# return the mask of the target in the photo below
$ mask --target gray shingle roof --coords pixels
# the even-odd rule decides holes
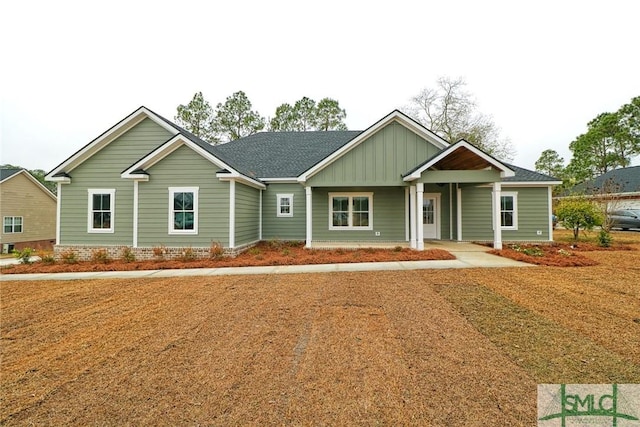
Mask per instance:
[[[515,176],[511,177],[503,178],[502,182],[552,182],[554,181],[559,182],[562,180],[550,176],[526,169],[511,164],[503,163],[515,172]]]
[[[212,147],[212,153],[216,155],[220,154],[222,160],[227,159],[243,173],[253,177],[263,178],[296,177],[306,171],[357,136],[362,131],[311,131],[307,132],[262,132],[225,144]]]
[[[11,168],[12,169],[6,168],[7,169],[3,168],[4,169],[0,169],[0,181],[3,181],[8,178],[16,174],[22,170],[23,169],[19,169]]]
[[[609,171],[604,174],[599,176],[594,179],[575,186],[570,191],[570,193],[586,194],[599,193],[603,185],[608,186],[612,185],[616,188],[609,188],[614,192],[619,193],[640,192],[640,166],[616,169]]]

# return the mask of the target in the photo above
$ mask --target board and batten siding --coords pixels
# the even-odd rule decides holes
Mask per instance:
[[[378,242],[405,241],[405,191],[403,187],[350,188],[340,187],[332,188],[313,188],[312,195],[313,199],[312,208],[313,222],[312,241],[374,241]],[[329,193],[341,193],[343,192],[352,192],[373,193],[373,230],[329,230]],[[377,231],[380,235],[376,236]]]
[[[182,146],[148,169],[149,181],[139,183],[138,247],[154,247],[162,245],[169,247],[209,247],[214,241],[226,247],[229,243],[229,182],[222,182],[216,177],[216,173],[220,168],[202,157],[187,146]],[[169,234],[169,187],[198,187],[198,233],[194,235],[181,235]]]
[[[121,172],[170,138],[171,134],[151,120],[146,118],[69,172],[72,183],[61,185],[60,244],[115,245],[133,245],[133,181],[120,178]],[[87,233],[88,216],[88,189],[115,189],[114,233]]]
[[[502,193],[517,192],[517,206],[518,226],[517,230],[502,229],[502,241],[550,241],[549,230],[549,222],[548,187],[516,187],[502,186]],[[462,192],[462,239],[466,241],[472,240],[485,241],[493,241],[492,204],[492,189],[487,187],[463,187]]]
[[[263,194],[262,206],[263,216],[263,239],[268,240],[272,239],[281,240],[305,240],[306,236],[306,204],[305,189],[302,185],[295,183],[271,183],[267,187]],[[277,194],[293,194],[293,217],[277,217]]]
[[[313,187],[331,186],[335,187],[350,186],[399,186],[403,185],[402,175],[427,159],[438,153],[441,150],[400,124],[393,122],[374,134],[310,178],[306,182]]]
[[[253,188],[237,182],[235,185],[235,245],[238,246],[259,241],[260,201],[260,190]]]

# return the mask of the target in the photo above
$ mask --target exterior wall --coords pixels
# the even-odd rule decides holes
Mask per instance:
[[[150,246],[151,247],[163,245],[169,247],[209,247],[214,241],[227,247],[229,243],[229,182],[221,182],[215,175],[219,168],[187,147],[182,146],[147,170],[150,175],[149,182],[139,182],[138,247]],[[198,235],[169,235],[169,187],[198,187]]]
[[[508,187],[502,186],[502,192],[518,192],[517,202],[518,230],[502,230],[502,241],[549,241],[549,222],[548,193],[547,187]],[[492,189],[487,187],[463,187],[462,192],[462,239],[466,241],[472,240],[483,241],[493,241],[492,210],[491,206],[492,200]],[[540,236],[536,233],[541,230]]]
[[[33,248],[37,244],[42,246],[51,240],[55,241],[56,231],[56,201],[41,188],[25,175],[25,171],[8,178],[0,187],[0,222],[5,216],[23,217],[22,232],[5,234],[3,225],[0,229],[0,242],[5,243],[16,244],[15,248],[25,247],[19,243],[34,243]]]
[[[239,183],[235,183],[235,191],[235,245],[241,245],[257,241],[259,240],[260,202],[260,190]]]
[[[359,185],[366,186],[403,186],[402,175],[426,159],[431,157],[441,150],[398,123],[391,123],[309,179],[308,183],[315,187],[331,186],[335,187]]]
[[[72,177],[71,184],[61,185],[61,207],[60,236],[61,244],[86,244],[131,245],[133,241],[133,181],[120,178],[121,172],[172,136],[172,135],[149,119],[146,119],[113,141],[69,173]],[[114,233],[87,233],[88,214],[88,189],[92,188],[101,189],[115,189]]]
[[[263,219],[263,231],[262,235],[264,240],[276,239],[283,240],[305,240],[306,236],[306,201],[305,188],[301,185],[296,183],[286,184],[273,183],[268,185],[267,188],[263,193],[262,205]],[[277,194],[293,194],[293,217],[277,217]]]
[[[329,188],[313,188],[312,195],[313,204],[312,209],[313,218],[312,241],[370,241],[374,242],[405,241],[406,234],[405,217],[405,192],[404,187],[384,187],[372,188],[360,187],[354,188],[333,187]],[[329,192],[373,192],[373,230],[329,230]],[[379,237],[374,234],[380,232]]]

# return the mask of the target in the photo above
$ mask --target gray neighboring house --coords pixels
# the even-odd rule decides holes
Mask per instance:
[[[155,247],[175,253],[188,246],[203,256],[216,242],[232,253],[266,239],[303,240],[308,248],[347,242],[401,244],[422,251],[425,240],[487,241],[500,248],[504,241],[552,241],[551,188],[560,182],[551,177],[501,162],[463,140],[450,144],[397,109],[362,131],[294,132],[262,132],[223,145],[213,146],[142,106],[53,169],[45,178],[58,184],[56,252],[71,248],[86,256],[94,248],[107,248],[114,256],[125,247],[133,248],[140,257],[149,257]]]
[[[617,205],[609,207],[612,209],[640,209],[640,166],[633,167],[621,168],[609,171],[593,179],[577,185],[568,191],[566,195],[574,195],[578,194],[597,199],[603,197]]]

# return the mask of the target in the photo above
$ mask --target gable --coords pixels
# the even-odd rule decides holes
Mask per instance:
[[[5,197],[5,193],[17,189],[21,192],[27,194],[27,197],[42,197],[50,199],[55,202],[57,198],[55,194],[54,194],[25,169],[2,169],[0,184],[2,189],[2,196],[0,196],[0,205],[2,202],[1,198]]]
[[[311,186],[378,185],[398,186],[403,185],[402,175],[425,159],[431,158],[442,150],[435,144],[397,121],[393,120],[369,136],[357,145],[306,180]]]

